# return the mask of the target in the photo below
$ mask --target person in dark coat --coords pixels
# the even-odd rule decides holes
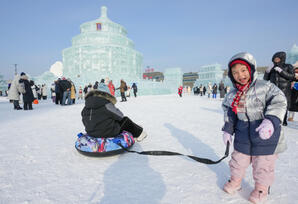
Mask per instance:
[[[298,112],[298,65],[297,63],[297,67],[294,68],[294,72],[296,76],[296,82],[292,82],[291,89],[291,103],[289,109],[289,116],[288,121],[294,121],[294,116],[295,112]]]
[[[67,78],[62,78],[62,79],[59,84],[60,84],[60,85],[62,92],[61,91],[62,95],[62,101],[61,105],[65,105],[66,100],[69,102],[66,104],[70,105],[71,103],[70,95],[71,93],[71,83],[67,80],[65,79]]]
[[[59,105],[57,104],[62,104],[63,92],[61,88],[60,83],[61,79],[59,77],[57,81],[55,81],[55,95],[56,93],[55,104]]]
[[[270,81],[271,83],[275,84],[278,88],[282,90],[285,95],[287,99],[287,105],[288,103],[287,110],[291,105],[290,106],[291,100],[290,101],[291,96],[291,82],[295,80],[295,76],[293,71],[293,67],[291,64],[287,64],[285,63],[286,59],[286,53],[284,52],[278,52],[273,55],[272,60],[272,61],[274,65],[273,67],[268,67],[264,75],[264,80]],[[287,126],[287,112],[283,121],[283,125]]]
[[[133,91],[135,97],[137,97],[137,90],[138,92],[137,87],[136,83],[133,83],[132,87]]]
[[[99,82],[97,80],[93,86],[93,89],[98,89],[98,86]]]
[[[212,95],[213,93],[212,98],[216,98],[217,92],[217,90],[218,88],[216,83],[215,82],[212,88]]]
[[[120,81],[120,87],[116,88],[116,90],[120,89],[121,99],[120,103],[121,102],[123,102],[127,101],[125,94],[126,89],[127,91],[127,86],[125,81],[122,79]]]
[[[23,92],[23,99],[24,107],[23,105],[24,110],[33,110],[32,103],[34,100],[34,96],[31,87],[34,83],[33,81],[29,81],[28,78],[28,77],[25,73],[21,73],[20,81],[19,82],[24,84],[25,92],[24,94]]]
[[[220,97],[222,100],[225,96],[225,90],[224,83],[221,81],[219,85],[219,88],[218,88],[220,92]]]
[[[88,93],[85,98],[85,106],[81,113],[83,123],[86,131],[89,136],[97,138],[109,138],[114,137],[120,134],[124,130],[130,132],[137,141],[143,140],[147,135],[143,128],[135,123],[129,118],[124,116],[124,115],[120,110],[115,107],[116,102],[116,98],[110,94],[109,88],[104,84],[99,84],[98,90],[93,90]]]

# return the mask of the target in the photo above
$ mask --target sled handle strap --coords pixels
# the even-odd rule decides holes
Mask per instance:
[[[225,153],[225,155],[220,159],[216,161],[211,160],[206,158],[202,158],[190,155],[185,155],[180,153],[167,151],[143,151],[139,152],[139,151],[130,150],[124,147],[121,143],[117,143],[121,148],[127,152],[131,153],[135,153],[143,155],[161,156],[185,156],[190,158],[198,162],[210,165],[212,164],[216,164],[220,162],[225,159],[225,158],[229,156],[229,148],[230,144],[231,143],[227,142]]]

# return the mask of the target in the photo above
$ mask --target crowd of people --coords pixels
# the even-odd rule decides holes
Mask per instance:
[[[50,87],[50,93],[52,101],[57,105],[70,105],[75,104],[77,98],[79,100],[84,100],[85,97],[90,91],[99,89],[103,84],[107,85],[111,94],[111,95],[115,96],[116,90],[119,90],[121,97],[121,102],[127,102],[127,97],[131,97],[131,91],[133,90],[134,97],[138,97],[137,96],[138,89],[136,83],[133,83],[131,87],[127,85],[125,81],[121,79],[119,88],[115,88],[112,80],[102,78],[100,82],[96,81],[93,85],[90,83],[83,88],[80,86],[78,92],[75,85],[69,78],[62,77],[57,79]],[[8,84],[8,92],[7,94],[8,98],[13,105],[15,110],[21,110],[23,109],[20,105],[20,101],[24,103],[24,110],[33,110],[32,104],[35,100],[37,104],[39,100],[47,100],[48,92],[46,84],[39,85],[35,85],[33,80],[29,80],[29,77],[23,72],[19,75],[15,75],[15,76],[12,82]]]
[[[35,85],[34,81],[33,80],[29,80],[29,78],[26,74],[26,73],[23,72],[19,75],[15,75],[15,76],[12,82],[8,84],[8,98],[13,105],[15,110],[22,110],[20,109],[29,110],[33,110],[33,108],[32,103],[36,100],[47,100],[47,88],[46,84],[40,85]],[[23,101],[24,106],[23,109],[20,105],[19,101]]]
[[[223,99],[226,94],[230,91],[230,87],[229,86],[225,86],[223,82],[222,81],[219,83],[219,87],[215,82],[212,86],[211,82],[208,83],[207,88],[201,84],[200,84],[199,88],[198,86],[193,87],[193,91],[194,95],[206,96],[205,95],[207,94],[209,99],[210,97],[214,98],[217,98],[217,94],[219,90],[220,98]]]

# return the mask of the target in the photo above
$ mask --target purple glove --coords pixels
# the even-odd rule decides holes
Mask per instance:
[[[273,67],[272,66],[268,66],[266,70],[264,70],[268,73],[270,73],[270,72]]]
[[[266,140],[270,138],[274,132],[274,128],[272,122],[270,120],[266,119],[265,118],[257,129],[256,127],[256,131],[259,132],[259,135],[261,139]]]
[[[280,73],[281,71],[282,73],[282,69],[279,67],[275,67],[274,70]]]
[[[231,145],[232,143],[232,135],[224,131],[223,136],[223,141],[226,146],[227,144],[228,140]]]

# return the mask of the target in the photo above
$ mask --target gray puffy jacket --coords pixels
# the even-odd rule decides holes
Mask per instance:
[[[282,152],[286,149],[286,144],[281,123],[286,112],[287,102],[283,92],[275,85],[267,81],[257,79],[256,63],[252,55],[248,53],[240,53],[231,58],[229,65],[233,61],[239,59],[246,61],[251,67],[252,82],[246,94],[245,103],[245,113],[238,112],[237,115],[232,111],[231,105],[238,90],[235,87],[235,82],[232,76],[230,68],[228,74],[234,85],[234,89],[227,94],[222,104],[224,112],[224,118],[225,124],[222,130],[235,135],[234,144],[234,149],[248,155],[269,155]],[[274,134],[267,140],[263,140],[259,137],[259,133],[254,130],[260,125],[264,118],[270,119],[274,126]]]

